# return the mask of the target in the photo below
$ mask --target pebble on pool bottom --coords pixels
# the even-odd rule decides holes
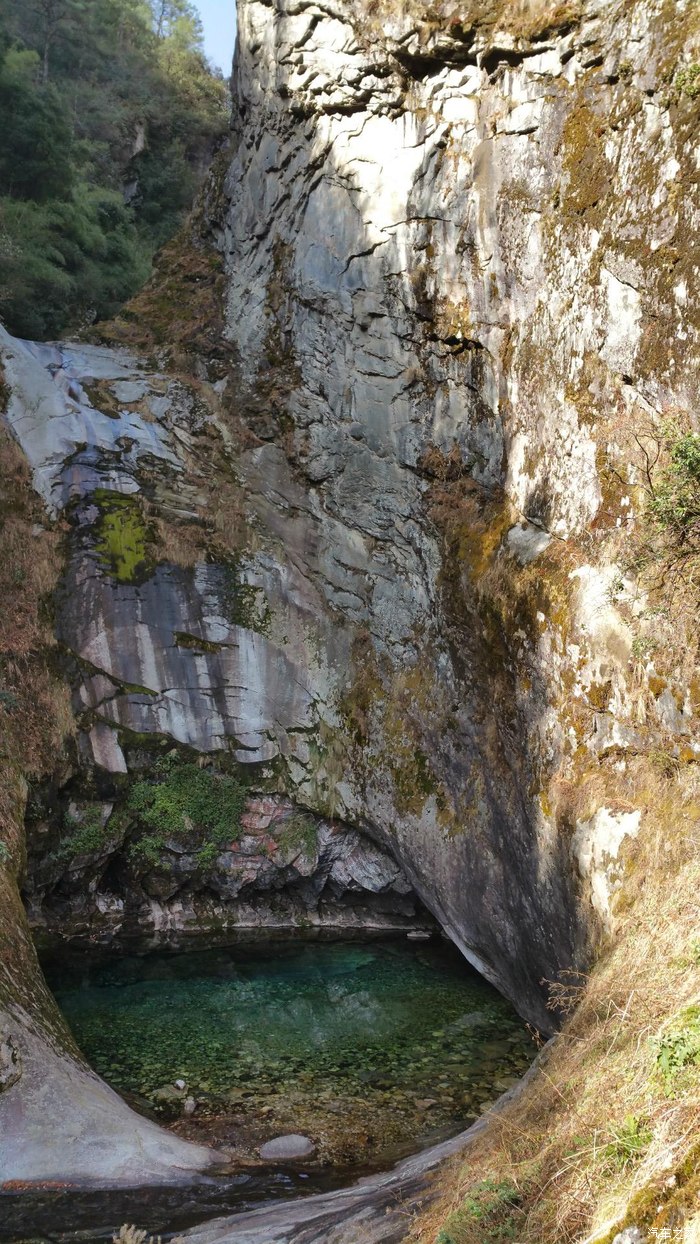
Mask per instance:
[[[266,1160],[290,1160],[311,1157],[315,1151],[315,1145],[306,1137],[295,1133],[275,1138],[264,1144],[259,1149],[260,1157]]]

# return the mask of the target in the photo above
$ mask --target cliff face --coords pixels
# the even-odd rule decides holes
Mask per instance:
[[[467,6],[451,15],[367,5],[241,2],[235,78],[234,148],[222,240],[229,276],[228,333],[239,357],[238,401],[259,442],[239,464],[264,547],[258,578],[275,612],[280,600],[312,637],[303,662],[312,672],[320,645],[324,673],[310,674],[324,747],[289,767],[301,800],[334,799],[337,811],[391,845],[427,903],[469,957],[545,1027],[541,980],[581,965],[608,915],[604,866],[639,823],[639,811],[602,791],[599,779],[629,754],[694,744],[689,671],[672,647],[673,629],[651,623],[622,562],[644,479],[636,432],[671,412],[692,414],[697,382],[698,336],[694,235],[698,222],[691,101],[673,83],[698,25],[694,7],[650,2],[572,6]]]
[[[35,487],[67,528],[68,563],[56,608],[62,654],[73,688],[79,743],[63,771],[35,795],[29,818],[30,890],[37,922],[76,918],[100,933],[121,928],[124,887],[139,894],[135,919],[144,928],[207,924],[196,902],[199,889],[238,901],[228,882],[241,860],[223,852],[204,869],[177,844],[163,842],[151,880],[129,872],[128,784],[156,763],[161,740],[215,759],[215,777],[244,771],[254,794],[287,798],[321,819],[324,845],[345,843],[335,898],[360,892],[362,913],[376,912],[379,893],[402,919],[415,891],[464,953],[545,1032],[554,1025],[546,984],[585,965],[611,923],[613,894],[624,881],[624,841],[648,829],[644,776],[655,763],[681,769],[699,757],[694,653],[658,587],[636,575],[634,551],[668,428],[695,428],[698,366],[696,96],[682,84],[699,23],[693,3],[467,4],[456,13],[372,3],[239,0],[233,138],[225,189],[212,185],[204,211],[226,268],[226,340],[198,353],[189,377],[167,341],[184,308],[163,301],[156,361],[102,348],[3,342],[9,421],[33,468]],[[272,890],[306,884],[309,868],[259,858]],[[73,852],[54,813],[77,797],[77,827],[99,820],[98,842],[76,835]],[[199,255],[189,288],[198,309],[207,264]],[[338,861],[317,853],[313,885]]]

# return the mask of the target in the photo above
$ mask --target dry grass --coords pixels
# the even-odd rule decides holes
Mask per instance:
[[[0,589],[3,605],[0,615],[0,652],[22,657],[46,641],[48,633],[45,622],[40,617],[39,602],[54,587],[60,562],[58,551],[59,534],[44,527],[45,520],[41,505],[32,495],[30,471],[24,455],[6,430],[0,428],[0,539],[2,550],[0,562]]]
[[[56,583],[61,567],[60,532],[48,528],[42,506],[32,489],[29,470],[22,453],[5,429],[0,428],[0,594],[2,605],[0,612],[0,832],[3,840],[16,819],[20,776],[33,777],[52,772],[60,745],[74,725],[66,686],[50,672],[50,651],[54,643],[48,597]]]
[[[639,839],[627,847],[627,877],[617,901],[615,938],[585,982],[562,979],[553,990],[581,1000],[530,1089],[502,1115],[494,1117],[488,1130],[470,1150],[467,1164],[457,1163],[442,1180],[452,1191],[421,1219],[409,1239],[431,1244],[464,1200],[483,1180],[512,1184],[520,1196],[504,1226],[497,1223],[503,1207],[494,1207],[493,1220],[457,1217],[453,1236],[442,1236],[456,1244],[498,1244],[514,1238],[524,1244],[569,1244],[589,1238],[608,1244],[621,1227],[633,1223],[651,1230],[676,1232],[667,1238],[683,1241],[682,1229],[697,1211],[700,1188],[700,1067],[691,1065],[675,1087],[664,1080],[656,1068],[654,1041],[672,1019],[700,997],[700,770],[693,764],[674,777],[663,777],[640,756],[620,775],[612,766],[602,774],[608,805],[647,807]],[[626,1150],[626,1127],[643,1138],[638,1150]]]
[[[150,1235],[147,1231],[137,1228],[135,1225],[125,1224],[120,1228],[119,1232],[112,1237],[112,1244],[161,1244],[162,1237]],[[183,1237],[176,1236],[171,1238],[171,1244],[183,1244]]]
[[[435,0],[430,4],[421,3],[417,0],[374,0],[367,8],[370,20],[378,27],[388,18],[398,18],[416,23],[419,29],[428,30],[442,27],[453,28],[460,38],[475,29],[507,31],[517,37],[528,40],[543,38],[566,28],[580,16],[582,7],[580,0],[469,0],[457,6],[450,0]]]
[[[521,0],[511,0],[503,6],[501,14],[501,24],[512,33],[526,39],[534,39],[557,31],[570,25],[581,14],[581,5],[573,0]]]
[[[158,558],[184,568],[190,568],[205,559],[207,547],[206,528],[200,523],[178,521],[164,514],[160,508],[152,503],[147,507],[148,520],[152,525],[156,539]]]

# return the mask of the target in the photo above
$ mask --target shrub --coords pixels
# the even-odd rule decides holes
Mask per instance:
[[[698,602],[697,573],[700,566],[700,436],[688,430],[688,416],[681,415],[665,420],[661,426],[649,425],[636,433],[634,438],[641,455],[638,463],[641,473],[640,483],[646,495],[645,518],[632,542],[634,551],[627,568],[634,573],[641,573],[648,588],[658,592],[663,602],[662,608],[667,612],[671,604],[682,611],[694,610]],[[641,641],[633,655],[640,657],[649,655]]]
[[[654,1041],[656,1066],[668,1089],[673,1088],[675,1083],[682,1073],[695,1066],[700,1066],[700,1006],[694,1005],[683,1010],[661,1036]]]
[[[51,862],[66,862],[82,855],[100,851],[105,844],[107,838],[106,827],[103,823],[102,807],[92,805],[77,813],[66,812],[63,819],[63,827],[66,832],[59,845],[47,858]]]
[[[680,93],[685,95],[690,98],[694,99],[700,96],[700,64],[693,63],[679,70],[675,79],[675,84]]]
[[[142,832],[131,846],[131,859],[156,863],[168,839],[176,839],[187,845],[199,847],[198,862],[204,867],[211,865],[220,850],[238,839],[241,829],[240,817],[244,807],[246,792],[244,784],[238,778],[216,774],[170,756],[162,759],[156,767],[156,780],[140,780],[132,786],[126,808],[135,817]]]
[[[664,431],[669,453],[669,460],[653,484],[649,508],[652,516],[661,529],[670,533],[680,545],[692,541],[697,548],[700,544],[700,437],[690,432],[680,436],[675,426],[669,424]]]
[[[510,1181],[495,1181],[487,1178],[473,1188],[461,1207],[449,1216],[436,1238],[436,1244],[504,1244],[516,1240],[519,1215],[518,1210],[523,1196]]]

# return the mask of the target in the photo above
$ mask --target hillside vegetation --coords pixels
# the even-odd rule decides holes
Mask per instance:
[[[229,100],[226,82],[205,60],[200,19],[189,0],[0,0],[0,316],[11,333],[30,338],[49,339],[114,313],[148,278],[154,253],[178,229],[227,124]]]

